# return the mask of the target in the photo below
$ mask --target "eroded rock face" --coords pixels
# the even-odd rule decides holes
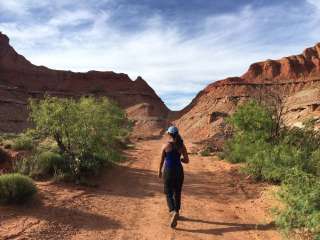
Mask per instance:
[[[54,70],[41,66],[36,66],[20,55],[10,46],[8,37],[0,33],[0,131],[7,132],[14,132],[21,131],[29,125],[26,120],[28,115],[27,102],[29,97],[41,98],[46,93],[54,96],[67,97],[78,97],[86,95],[106,96],[118,102],[127,112],[129,117],[135,121],[135,132],[142,136],[159,135],[170,122],[174,122],[180,129],[184,137],[197,141],[201,141],[209,139],[219,141],[229,134],[226,124],[224,119],[235,111],[238,105],[263,92],[278,90],[284,93],[287,104],[286,121],[288,125],[298,124],[309,116],[318,116],[320,92],[320,43],[311,48],[307,48],[302,54],[283,58],[279,60],[269,60],[252,64],[246,73],[239,77],[233,77],[214,82],[201,91],[186,108],[178,112],[171,112],[148,84],[139,76],[134,82],[125,74],[108,71],[104,72],[92,71],[85,73],[77,73],[69,71]]]
[[[85,73],[78,73],[67,71],[54,70],[41,66],[35,66],[22,56],[17,53],[9,44],[9,38],[0,32],[0,131],[7,132],[14,132],[21,131],[28,126],[27,119],[27,101],[29,97],[41,98],[45,93],[53,96],[70,97],[78,97],[87,95],[106,96],[116,101],[127,111],[130,118],[136,121],[136,125],[142,135],[158,134],[160,130],[164,127],[169,110],[168,109],[150,86],[139,76],[134,82],[126,74],[109,71],[104,72],[92,71]]]
[[[227,116],[233,113],[238,105],[253,97],[257,97],[260,92],[267,92],[278,91],[282,93],[287,104],[286,123],[292,125],[308,116],[312,116],[312,112],[316,111],[320,98],[319,92],[320,86],[320,43],[311,48],[307,48],[302,54],[283,58],[279,60],[269,60],[252,64],[249,68],[247,72],[240,77],[234,77],[214,82],[201,91],[186,108],[181,111],[175,121],[177,125],[181,130],[183,135],[192,139],[202,141],[208,139],[221,139],[229,133],[225,127],[224,117],[212,118],[212,116],[218,112],[220,116]],[[305,91],[301,93],[304,97],[299,97],[299,91]]]
[[[320,56],[320,43],[311,48],[304,50],[303,54],[286,57],[276,61],[274,60],[269,60],[262,62],[255,63],[250,66],[248,71],[241,77],[248,82],[264,82],[268,81],[280,83],[290,81],[304,81],[313,77],[318,78],[320,74],[319,72],[320,68],[319,62]]]

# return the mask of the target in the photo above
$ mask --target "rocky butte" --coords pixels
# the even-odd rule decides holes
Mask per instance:
[[[247,72],[240,77],[233,77],[214,82],[198,93],[191,103],[179,113],[175,121],[182,131],[185,136],[201,141],[210,139],[217,142],[224,138],[225,134],[226,126],[224,119],[235,111],[237,106],[250,98],[256,97],[260,94],[264,94],[276,92],[281,97],[284,104],[284,118],[286,124],[300,126],[304,120],[311,118],[320,119],[320,42],[313,47],[305,49],[302,54],[283,58],[279,60],[268,60],[252,64]]]
[[[234,112],[237,106],[251,98],[256,97],[260,94],[276,91],[282,93],[281,97],[285,105],[285,124],[301,126],[302,122],[311,117],[320,120],[320,43],[311,48],[307,48],[302,54],[283,58],[279,60],[268,60],[252,64],[247,72],[239,77],[233,77],[214,82],[201,91],[197,95],[189,105],[179,112],[171,112],[148,84],[140,76],[133,82],[127,75],[122,73],[90,71],[85,73],[79,73],[68,71],[55,70],[42,66],[36,66],[20,55],[10,46],[8,37],[0,32],[0,132],[20,132],[28,126],[27,118],[28,114],[27,105],[29,97],[40,98],[47,94],[60,97],[77,97],[90,95],[99,96],[106,96],[116,101],[121,107],[125,109],[128,115],[135,123],[135,133],[139,133],[144,136],[159,135],[170,122],[174,122],[181,130],[182,134],[186,137],[199,142],[210,140],[217,142],[222,142],[226,134],[225,118]]]
[[[68,71],[53,70],[43,66],[35,66],[22,56],[17,53],[9,44],[9,38],[0,32],[0,132],[20,132],[28,126],[27,118],[28,114],[27,107],[29,97],[40,98],[45,94],[61,97],[77,97],[89,95],[102,96],[106,96],[114,100],[127,111],[129,117],[135,121],[135,130],[141,130],[144,135],[157,134],[165,125],[169,110],[149,85],[139,76],[134,82],[125,74],[120,74],[109,71],[104,72],[92,71],[84,73],[79,73]]]

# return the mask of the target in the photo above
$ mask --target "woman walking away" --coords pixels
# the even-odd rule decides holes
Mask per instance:
[[[184,173],[182,163],[189,163],[189,159],[186,148],[180,135],[177,127],[173,126],[168,128],[167,133],[168,141],[163,145],[159,170],[159,178],[162,178],[162,169],[165,162],[164,173],[163,172],[164,185],[164,191],[166,195],[167,203],[171,217],[170,224],[172,228],[176,227],[179,216],[179,212],[181,205],[181,195],[182,187],[184,179]],[[180,158],[182,154],[183,158]]]

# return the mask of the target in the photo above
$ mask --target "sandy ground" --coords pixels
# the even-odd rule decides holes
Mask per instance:
[[[254,240],[260,239],[273,240],[281,239],[280,235],[274,228],[266,214],[269,202],[263,194],[268,187],[267,185],[252,183],[239,174],[236,167],[223,161],[219,161],[213,157],[201,157],[197,155],[190,155],[191,164],[185,166],[185,181],[183,194],[181,218],[175,231],[168,227],[169,218],[161,179],[156,176],[159,162],[159,149],[163,140],[138,141],[134,149],[127,151],[128,161],[120,166],[115,167],[104,174],[98,188],[92,188],[46,182],[37,183],[40,190],[38,200],[25,206],[15,207],[0,207],[0,239],[97,239],[133,239],[142,240],[146,239],[177,240],[197,239]]]

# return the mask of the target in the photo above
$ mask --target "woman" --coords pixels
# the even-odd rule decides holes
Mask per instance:
[[[162,169],[165,162],[163,178],[164,180],[164,190],[167,199],[167,203],[171,217],[170,225],[172,228],[176,227],[179,216],[179,212],[181,205],[181,192],[184,179],[184,174],[183,170],[182,163],[189,163],[189,159],[186,148],[180,135],[177,127],[173,126],[168,128],[167,133],[168,139],[167,143],[163,145],[159,170],[159,178],[162,178]],[[182,154],[183,158],[180,158]]]

